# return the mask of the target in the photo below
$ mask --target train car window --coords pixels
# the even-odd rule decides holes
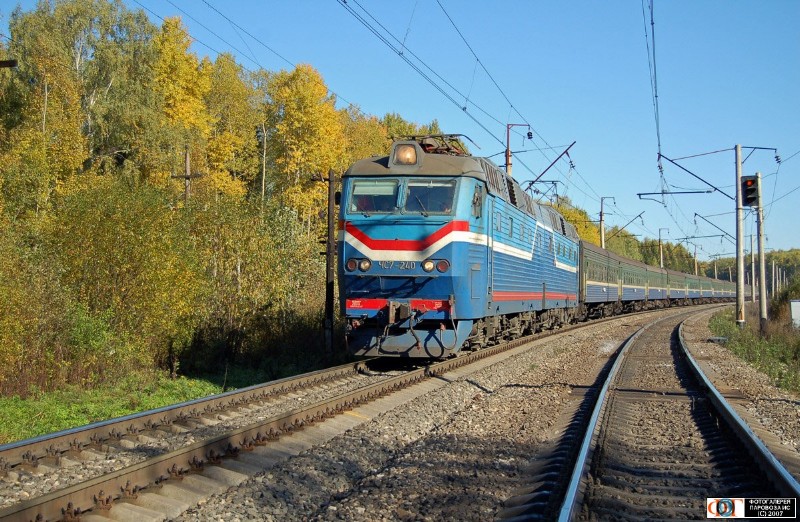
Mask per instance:
[[[453,209],[456,181],[426,180],[415,180],[411,179],[408,183],[405,200],[405,212],[419,213],[425,216],[432,214],[451,214]]]
[[[392,213],[397,210],[398,180],[370,180],[366,179],[354,181],[350,203],[348,207],[349,212],[369,214],[374,213]]]

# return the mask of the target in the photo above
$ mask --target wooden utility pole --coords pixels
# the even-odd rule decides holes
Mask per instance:
[[[335,236],[335,171],[331,168],[327,180],[323,178],[328,184],[327,219],[327,228],[326,249],[325,253],[326,259],[326,281],[324,331],[326,348],[329,357],[333,355],[334,337],[334,303],[335,251],[336,247]]]
[[[188,145],[185,149],[185,174],[181,175],[172,175],[171,178],[176,179],[184,179],[184,205],[187,206],[189,200],[191,188],[191,179],[203,176],[199,173],[192,174],[190,170],[190,159]]]

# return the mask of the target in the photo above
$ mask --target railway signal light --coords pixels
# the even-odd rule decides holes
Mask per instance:
[[[759,194],[759,185],[757,176],[742,176],[741,179],[742,203],[743,206],[758,206]]]

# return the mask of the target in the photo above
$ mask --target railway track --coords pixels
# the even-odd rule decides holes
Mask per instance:
[[[705,518],[705,499],[719,497],[800,497],[800,485],[767,449],[702,373],[683,343],[680,318],[674,316],[649,323],[626,341],[615,359],[587,392],[570,425],[557,447],[537,467],[532,480],[538,485],[507,501],[500,518],[511,520],[551,519],[568,520],[636,520]]]
[[[0,447],[0,465],[7,481],[26,487],[30,484],[53,483],[47,492],[1,507],[1,520],[80,520],[104,519],[112,513],[115,518],[126,516],[139,521],[172,518],[209,495],[225,490],[271,466],[278,459],[323,442],[347,428],[354,419],[352,409],[403,388],[553,333],[562,333],[583,324],[528,337],[423,368],[402,372],[371,374],[364,364],[348,365],[236,391],[226,394],[101,423]],[[68,473],[72,469],[83,469],[81,462],[101,462],[100,471],[87,477],[84,473]],[[65,469],[72,481],[47,478],[60,475]],[[136,456],[134,460],[118,459],[120,454]]]
[[[321,443],[344,429],[325,430],[325,424],[349,425],[343,420],[352,409],[414,384],[514,348],[534,340],[582,326],[573,325],[565,328],[540,333],[420,368],[384,373],[369,372],[365,361],[287,379],[61,432],[0,447],[0,476],[20,484],[44,482],[49,475],[80,466],[81,461],[109,461],[108,465],[90,477],[81,477],[70,485],[0,508],[0,520],[107,520],[109,516],[140,521],[172,518],[211,495],[236,485],[288,455]],[[163,449],[158,442],[174,436],[180,437],[179,447]],[[115,457],[120,453],[134,454],[139,457],[124,465]],[[277,414],[266,416],[261,410],[266,404]],[[301,432],[311,432],[318,425],[322,429],[304,438]],[[229,419],[240,419],[233,426]]]
[[[209,444],[209,451],[216,451],[213,455],[228,453],[236,449],[213,441],[254,422],[250,419],[260,417],[273,418],[276,412],[284,412],[307,402],[316,402],[315,397],[341,389],[355,388],[386,379],[387,375],[366,375],[366,362],[349,364],[140,413],[0,446],[0,475],[5,491],[21,488],[32,489],[32,500],[11,505],[1,497],[0,519],[34,520],[38,517],[45,519],[59,519],[68,511],[74,514],[81,513],[96,505],[95,497],[105,499],[99,504],[108,507],[108,495],[113,500],[131,496],[134,489],[146,484],[144,477],[151,476],[153,483],[159,482],[163,475],[174,477],[191,464],[198,465],[199,460],[191,460],[197,453],[191,449]],[[145,463],[166,459],[176,467],[155,472]],[[295,420],[289,419],[262,433],[262,437],[275,437],[278,430],[284,429]],[[170,454],[179,455],[185,451],[193,453],[186,461],[168,458]],[[42,485],[39,490],[47,488],[52,490],[38,495],[33,485]],[[130,469],[130,475],[119,468]],[[81,483],[98,485],[83,487]]]

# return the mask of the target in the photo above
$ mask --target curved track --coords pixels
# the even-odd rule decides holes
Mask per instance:
[[[526,494],[509,500],[501,517],[510,520],[550,519],[624,520],[705,518],[705,498],[718,497],[775,497],[800,495],[800,486],[733,411],[700,371],[681,341],[679,316],[655,321],[633,335],[621,348],[616,359],[588,392],[572,423],[555,451],[539,465],[534,481],[539,485]]]

